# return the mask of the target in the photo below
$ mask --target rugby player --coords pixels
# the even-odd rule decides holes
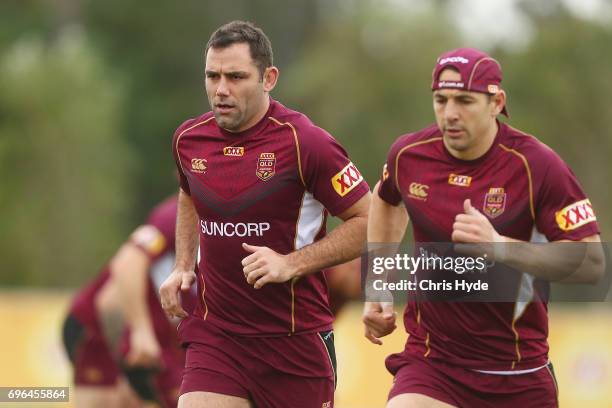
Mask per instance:
[[[536,138],[499,121],[498,114],[506,114],[506,92],[501,88],[502,74],[500,64],[484,52],[462,47],[439,56],[433,71],[433,105],[436,123],[428,128],[400,137],[391,147],[380,182],[375,186],[368,225],[368,241],[378,243],[400,243],[410,219],[416,242],[490,243],[505,248],[496,260],[524,272],[511,286],[516,293],[532,293],[536,280],[579,282],[596,282],[603,272],[603,255],[596,218],[591,204],[571,170],[555,152]],[[387,368],[395,377],[388,398],[387,408],[419,407],[558,407],[556,383],[548,354],[548,326],[546,301],[525,301],[478,303],[409,301],[405,308],[404,325],[409,336],[403,352],[389,356],[386,361]],[[578,241],[590,243],[581,273],[567,275],[555,257],[534,256],[534,245],[519,244],[539,238],[551,241]],[[365,334],[370,341],[377,344],[396,327],[392,303],[366,302],[364,309]]]
[[[329,307],[326,280],[320,270],[358,257],[365,241],[370,191],[359,171],[336,140],[301,113],[291,110],[269,96],[280,74],[273,64],[271,43],[262,30],[249,23],[234,21],[221,27],[213,33],[206,47],[205,88],[212,111],[183,123],[174,134],[172,148],[180,178],[177,230],[177,256],[175,270],[160,289],[162,305],[170,315],[185,318],[179,327],[179,336],[188,348],[179,407],[333,407],[335,381],[335,355],[333,347],[332,314]],[[176,295],[197,281],[199,303],[194,314],[188,317]],[[328,212],[344,222],[326,236],[325,225]],[[199,274],[192,272],[197,258]]]
[[[68,355],[73,365],[76,407],[94,407],[143,406],[176,407],[182,371],[184,363],[184,353],[175,337],[175,326],[166,317],[160,305],[157,293],[159,287],[171,271],[174,263],[174,246],[177,197],[173,196],[158,205],[150,214],[145,224],[137,228],[96,278],[75,296],[63,325],[63,340]],[[190,292],[183,294],[185,308],[191,309],[195,303]]]

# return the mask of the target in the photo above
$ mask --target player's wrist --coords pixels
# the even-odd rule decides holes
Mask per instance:
[[[286,264],[286,268],[285,268],[287,280],[291,280],[292,279],[301,277],[306,274],[306,270],[304,267],[304,263],[299,261],[296,251],[285,256]]]
[[[494,257],[496,262],[503,263],[507,263],[508,254],[507,247],[510,240],[506,237],[497,233],[494,242]]]
[[[190,268],[187,266],[183,265],[179,265],[177,264],[174,268],[172,272],[172,273],[176,275],[181,276],[184,274],[188,274],[192,273],[194,268]]]

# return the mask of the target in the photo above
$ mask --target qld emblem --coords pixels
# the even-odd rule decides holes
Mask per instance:
[[[490,188],[488,193],[485,196],[483,207],[483,212],[490,218],[494,218],[500,215],[504,212],[506,203],[506,194],[504,188]]]
[[[257,163],[256,176],[263,181],[267,181],[274,176],[275,172],[275,153],[260,153]]]

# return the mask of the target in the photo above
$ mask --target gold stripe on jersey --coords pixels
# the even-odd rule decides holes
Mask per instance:
[[[203,315],[203,320],[206,320],[208,313],[208,309],[207,304],[205,298],[205,293],[206,287],[203,275],[204,274],[200,273],[200,280],[202,284],[202,292],[201,296],[204,304],[205,310],[204,317]]]
[[[529,196],[530,210],[532,218],[535,222],[536,216],[535,218],[535,213],[533,191],[533,185],[531,172],[529,164],[527,158],[523,154],[500,143],[499,146],[507,152],[514,154],[522,160],[526,170],[528,178],[529,192]]]
[[[291,284],[291,327],[289,335],[290,337],[294,333],[295,327],[295,314],[294,316],[295,308],[295,302],[294,283],[294,279],[292,279]],[[300,204],[300,211],[296,219],[295,228],[294,244],[293,247],[294,251],[297,250],[297,243],[299,226],[299,222],[304,201],[306,194],[306,189],[303,193],[302,198]]]
[[[304,187],[307,187],[303,176],[301,163],[301,159],[299,141],[297,136],[297,132],[294,126],[289,122],[281,122],[275,118],[270,116],[269,119],[281,126],[287,126],[291,128],[294,137],[297,155],[298,169],[300,178]]]
[[[517,291],[516,300],[514,303],[513,313],[513,317],[511,325],[511,329],[515,337],[515,350],[516,360],[512,361],[511,368],[513,370],[516,364],[520,362],[522,358],[520,351],[520,335],[516,329],[516,325],[519,319],[523,316],[529,305],[532,301],[527,302],[522,310],[519,315],[516,315],[516,309],[518,305],[518,301],[521,295],[521,291],[522,281],[524,279],[524,275],[519,282]]]
[[[295,293],[294,286],[298,279],[297,277],[296,277],[291,280],[291,331],[289,335],[291,335],[295,333]]]
[[[511,328],[515,336],[515,346],[516,360],[512,361],[511,367],[512,371],[515,367],[517,363],[520,363],[522,356],[521,358],[520,347],[520,339],[519,334],[515,327],[516,323],[516,319],[513,319],[512,323]]]
[[[401,193],[398,180],[398,170],[399,156],[406,150],[412,147],[420,145],[429,143],[435,141],[442,140],[442,137],[436,137],[413,143],[402,148],[397,154],[395,160],[395,183],[397,191]]]
[[[174,147],[175,148],[179,164],[183,173],[185,173],[185,171],[182,165],[178,148],[178,145],[181,137],[187,132],[197,127],[207,123],[211,120],[215,118],[212,115],[211,117],[201,122],[195,124],[184,130],[178,135],[176,143]]]
[[[431,351],[430,344],[429,346],[430,340],[430,333],[428,332],[427,331],[425,344],[426,350],[425,354],[424,352],[424,357],[428,357]]]

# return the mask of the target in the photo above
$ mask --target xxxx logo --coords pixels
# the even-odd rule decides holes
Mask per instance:
[[[590,222],[597,220],[591,203],[589,199],[585,199],[570,205],[555,213],[556,222],[561,230],[566,231],[573,230]]]
[[[343,169],[331,178],[331,183],[333,187],[337,194],[343,197],[355,188],[363,179],[363,177],[356,167],[351,161]]]
[[[459,175],[451,173],[449,176],[448,181],[449,184],[464,187],[469,187],[471,183],[472,179],[472,177],[471,176]]]
[[[205,159],[193,158],[191,161],[192,172],[197,173],[204,173],[207,169],[207,160]]]
[[[429,186],[425,185],[414,182],[409,185],[409,195],[410,197],[422,200],[426,200],[427,195],[428,197],[428,192]]]
[[[223,152],[224,156],[231,156],[240,157],[244,155],[244,147],[224,147]]]

